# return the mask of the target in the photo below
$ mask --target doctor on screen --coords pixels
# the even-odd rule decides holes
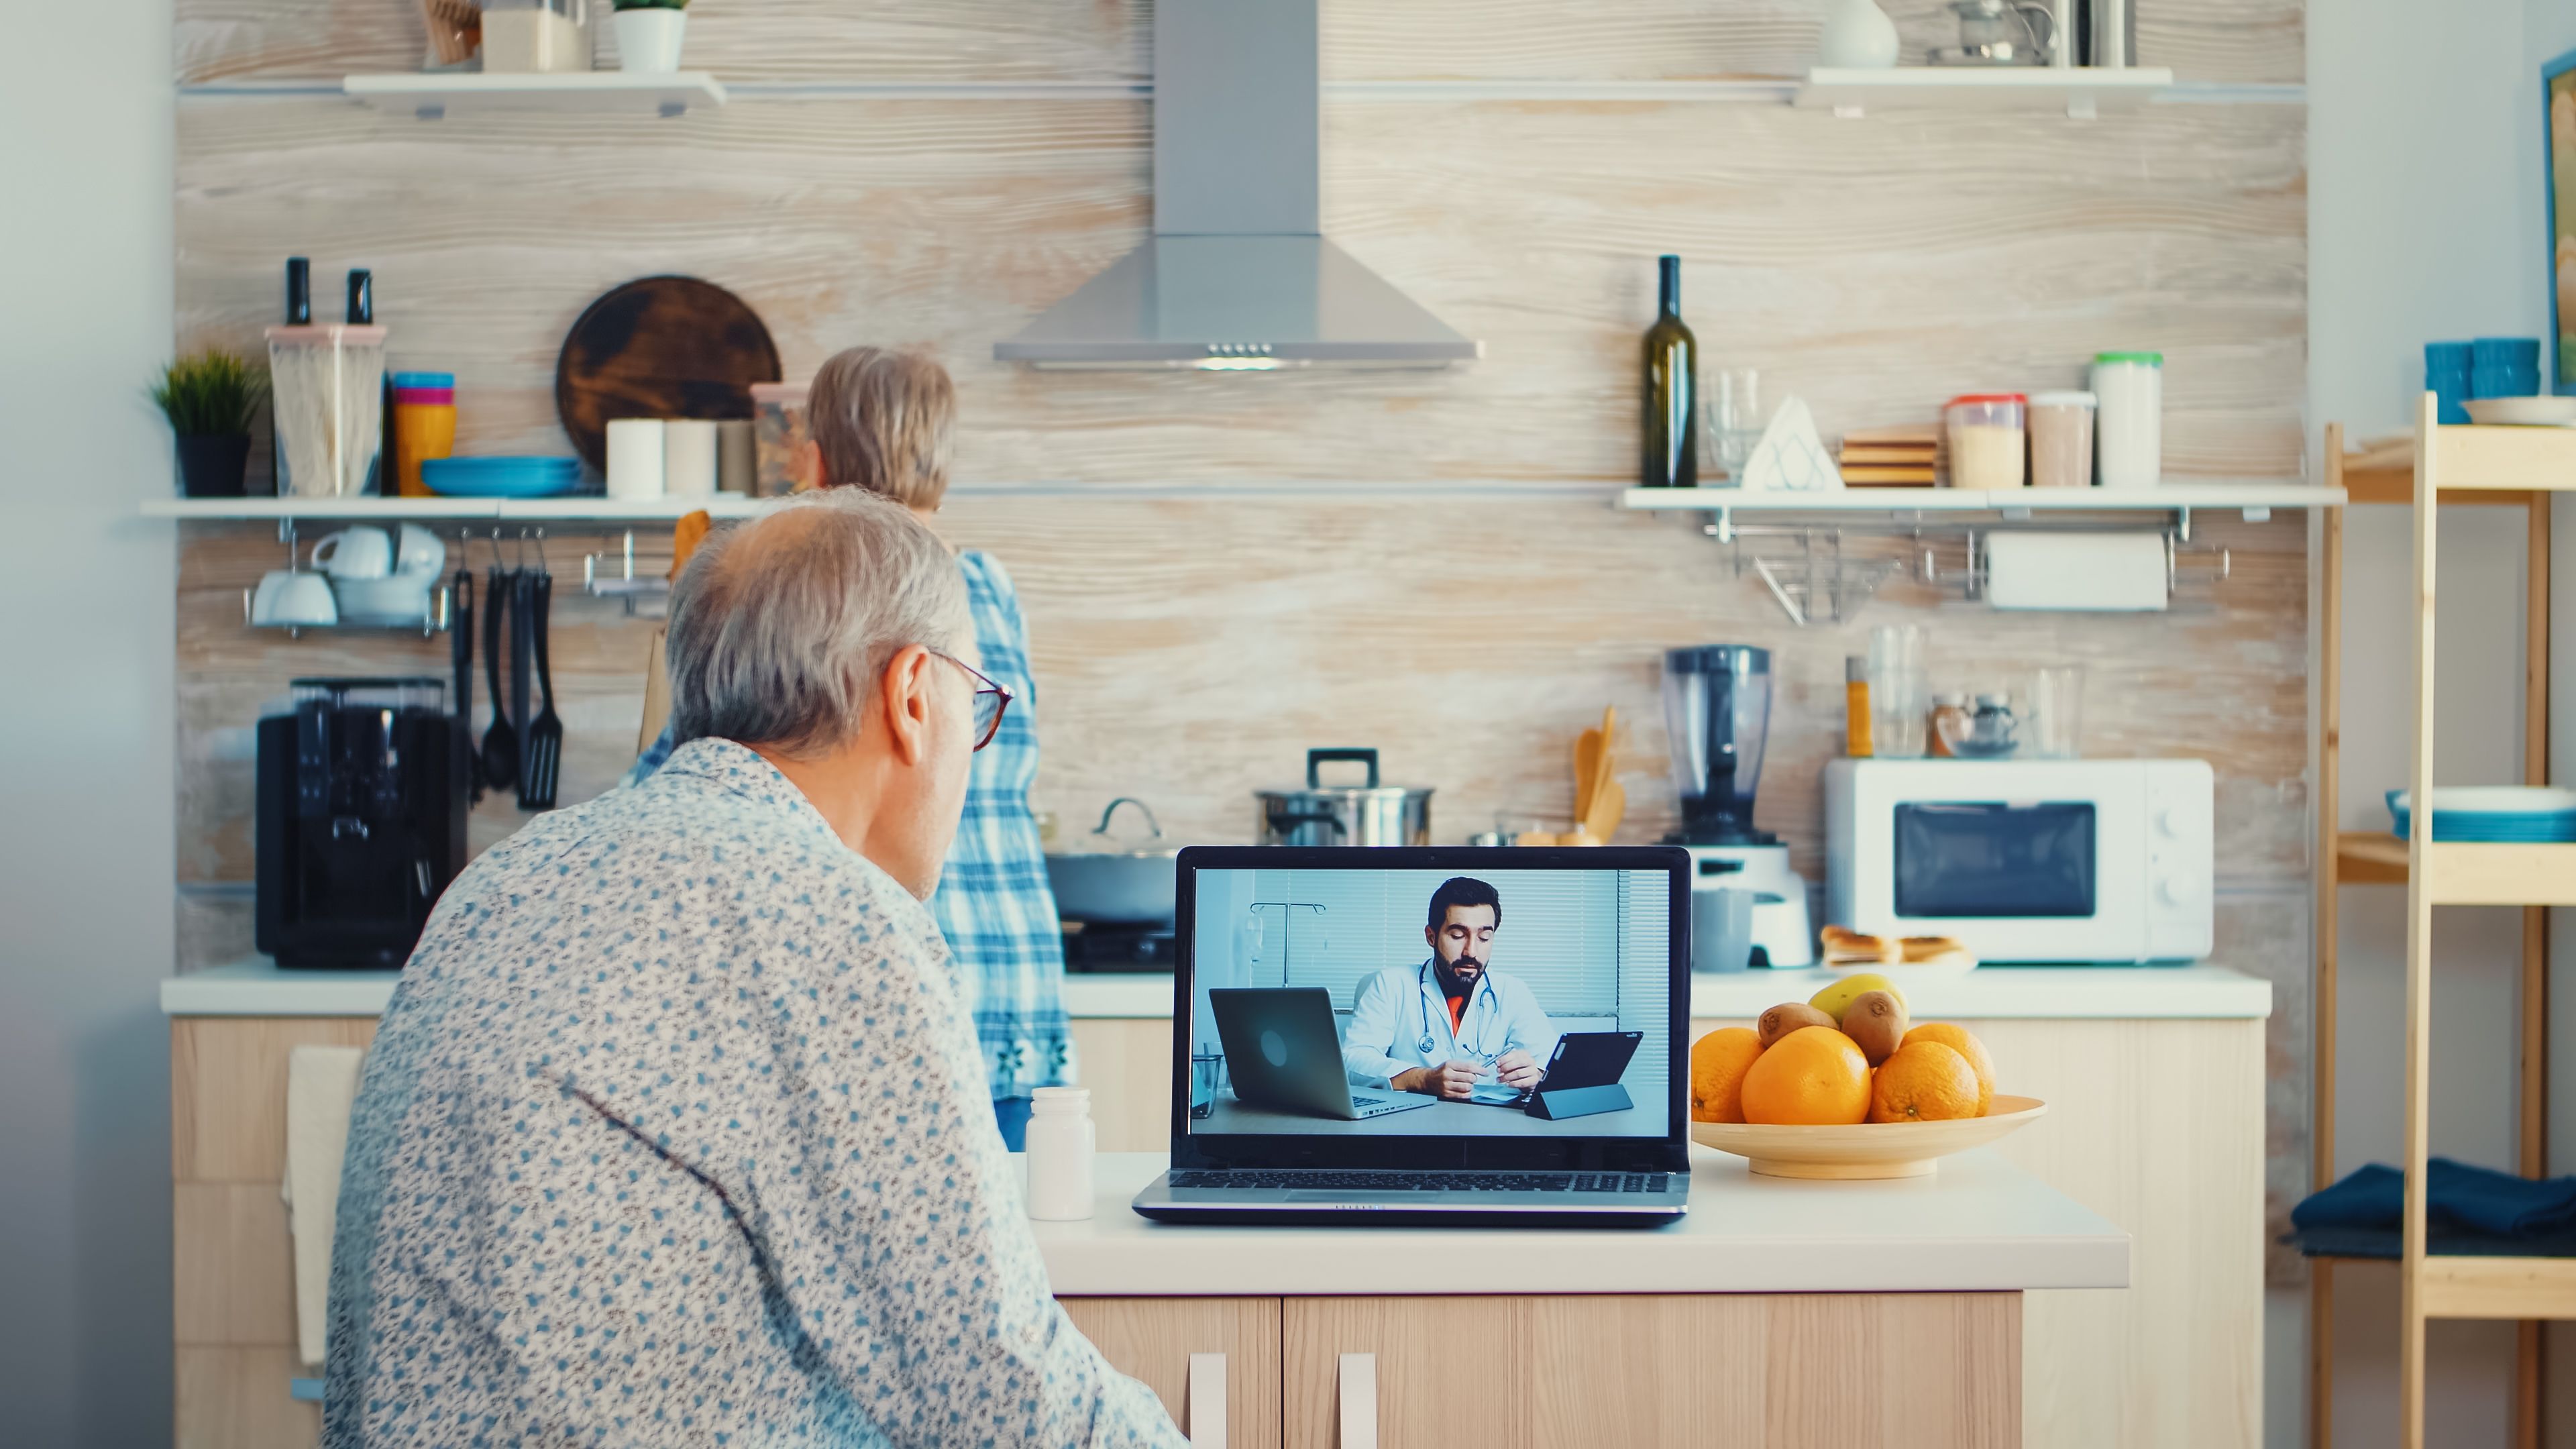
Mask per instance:
[[[1482,880],[1458,876],[1443,883],[1430,897],[1425,936],[1434,954],[1417,966],[1387,967],[1362,983],[1344,1041],[1343,1060],[1352,1079],[1367,1084],[1463,1101],[1481,1079],[1525,1091],[1537,1087],[1559,1035],[1529,988],[1517,978],[1490,969],[1491,950],[1501,923],[1501,905],[1496,888]]]

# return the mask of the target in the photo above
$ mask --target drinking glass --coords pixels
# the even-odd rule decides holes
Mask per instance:
[[[2079,757],[2085,670],[2081,665],[2048,666],[2036,670],[2031,694],[2029,728],[2025,737],[2030,754],[2043,759],[2071,759]]]
[[[1222,1070],[1224,1059],[1221,1052],[1195,1051],[1191,1057],[1192,1089],[1190,1116],[1203,1121],[1211,1115],[1215,1098],[1222,1084]]]
[[[1925,755],[1928,695],[1922,630],[1915,625],[1886,625],[1872,631],[1868,660],[1872,753],[1877,758],[1919,758]]]
[[[1761,409],[1758,368],[1723,368],[1716,371],[1711,395],[1714,403],[1709,412],[1718,458],[1730,479],[1740,479],[1741,472],[1769,420]]]

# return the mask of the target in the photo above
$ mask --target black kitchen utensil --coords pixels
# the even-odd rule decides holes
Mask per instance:
[[[522,796],[541,810],[555,807],[565,726],[556,712],[550,665],[551,574],[540,571],[534,579],[532,628],[537,682],[541,699],[541,709],[528,728],[528,769]]]
[[[492,721],[481,745],[483,782],[492,790],[509,789],[518,779],[519,745],[502,686],[505,632],[513,575],[496,565],[487,575],[484,624],[485,669],[492,702]]]
[[[534,572],[521,567],[512,571],[510,694],[512,719],[524,722],[531,718],[530,712],[534,637]],[[528,810],[539,808],[529,788],[530,743],[525,729],[515,735],[517,750],[514,772],[520,809]]]
[[[460,736],[470,738],[470,723],[473,711],[474,580],[470,567],[461,566],[453,579],[450,620],[453,694],[452,709]],[[470,747],[466,751],[468,800],[478,802],[484,790],[480,752]]]

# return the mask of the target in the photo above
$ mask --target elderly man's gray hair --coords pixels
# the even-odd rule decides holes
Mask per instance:
[[[712,536],[694,555],[673,590],[667,641],[674,744],[710,736],[797,754],[830,750],[858,735],[879,677],[895,653],[913,644],[962,655],[972,642],[972,623],[960,569],[938,536],[900,505],[855,488],[806,495],[755,521]]]

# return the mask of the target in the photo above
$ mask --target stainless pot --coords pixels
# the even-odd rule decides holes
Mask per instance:
[[[1164,837],[1149,807],[1130,797],[1113,800],[1088,840],[1100,848],[1087,851],[1046,854],[1045,863],[1061,920],[1108,925],[1171,923],[1176,913],[1176,850],[1154,846],[1139,849],[1121,848],[1108,834],[1110,822],[1121,806],[1132,806],[1144,817],[1154,843]]]
[[[1264,845],[1301,846],[1429,846],[1431,789],[1380,785],[1378,750],[1373,749],[1313,749],[1308,752],[1305,788],[1255,791],[1260,807],[1259,842]],[[1364,785],[1325,786],[1319,778],[1324,763],[1364,763],[1367,777]]]

